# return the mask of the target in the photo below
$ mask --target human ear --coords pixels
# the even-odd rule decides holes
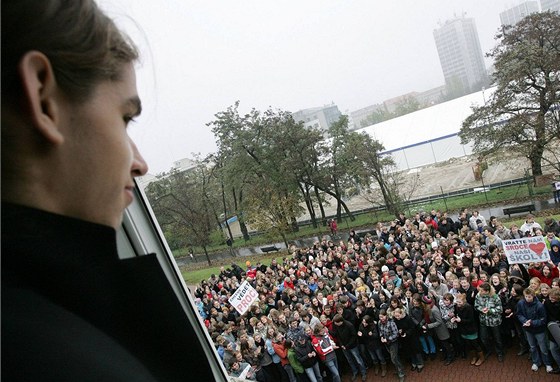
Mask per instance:
[[[50,60],[42,53],[38,51],[28,51],[21,59],[18,66],[19,75],[20,75],[23,89],[26,99],[28,111],[34,128],[45,140],[52,144],[58,145],[64,142],[64,138],[60,130],[60,98],[57,96],[58,88]]]

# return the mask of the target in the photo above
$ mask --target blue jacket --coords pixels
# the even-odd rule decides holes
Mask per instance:
[[[560,250],[560,242],[558,240],[554,239],[550,242],[551,250],[549,251],[551,259],[554,264],[558,266],[560,262],[560,251],[559,252],[555,252],[553,247],[558,247],[558,249]]]
[[[543,333],[546,329],[546,311],[543,304],[536,299],[536,296],[530,304],[524,299],[520,300],[517,305],[517,318],[523,325],[526,321],[531,320],[531,325],[527,327],[522,327],[529,332],[534,333]]]
[[[272,341],[271,339],[267,339],[265,343],[266,348],[269,354],[271,355],[273,363],[278,364],[280,363],[280,358],[276,352],[275,352],[273,347],[272,345]]]

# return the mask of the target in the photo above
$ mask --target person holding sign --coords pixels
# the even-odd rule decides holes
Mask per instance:
[[[526,218],[525,223],[520,227],[520,231],[526,236],[529,236],[534,234],[534,230],[537,229],[542,229],[541,225],[535,221],[534,215],[530,214],[528,214]]]
[[[559,273],[558,268],[550,259],[547,263],[529,263],[528,273],[533,277],[538,277],[541,283],[545,283],[550,286],[552,285],[552,279],[559,277]]]

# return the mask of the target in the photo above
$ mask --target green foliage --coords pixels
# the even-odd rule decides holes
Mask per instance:
[[[446,83],[445,88],[445,93],[442,97],[442,101],[448,101],[462,96],[468,93],[468,90],[465,85],[457,75],[453,75]]]
[[[149,200],[167,239],[172,243],[175,249],[179,245],[197,246],[205,248],[211,244],[210,234],[215,231],[219,224],[217,213],[213,207],[217,205],[217,197],[212,189],[206,163],[200,161],[196,168],[186,171],[174,171],[161,177],[147,187],[146,194]]]
[[[415,97],[411,96],[407,96],[400,100],[397,104],[394,112],[390,112],[383,107],[381,107],[370,114],[363,120],[361,122],[361,127],[366,127],[372,125],[391,119],[404,115],[408,114],[421,109],[421,105]]]
[[[395,115],[389,112],[384,108],[376,110],[370,114],[362,121],[361,122],[361,127],[366,127],[372,125],[391,119],[395,117]]]
[[[217,229],[210,233],[210,246],[214,247],[219,246],[225,244],[225,240],[223,232],[221,229]]]
[[[530,14],[514,26],[504,26],[495,38],[500,42],[488,55],[496,60],[494,79],[496,90],[485,105],[472,107],[472,113],[464,122],[460,134],[462,143],[473,142],[475,152],[483,154],[505,148],[522,154],[531,161],[533,176],[542,175],[541,163],[544,151],[559,137],[558,112],[560,105],[560,14],[551,12]]]
[[[397,103],[394,114],[395,118],[396,117],[411,113],[420,109],[420,104],[416,98],[410,95],[405,97]]]
[[[253,109],[245,115],[240,115],[238,102],[225,111],[215,115],[216,119],[208,124],[216,137],[219,150],[217,160],[221,165],[224,188],[231,191],[225,193],[234,197],[229,204],[234,206],[233,212],[257,228],[264,230],[273,229],[282,236],[298,227],[293,224],[303,211],[300,207],[306,195],[302,194],[301,184],[310,182],[320,154],[318,147],[323,136],[317,131],[304,128],[303,123],[296,123],[290,113],[284,111],[269,109],[263,112]]]

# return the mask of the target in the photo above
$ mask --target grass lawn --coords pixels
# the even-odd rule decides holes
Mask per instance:
[[[286,256],[287,252],[280,252],[273,254],[266,254],[254,256],[245,256],[241,258],[230,259],[222,265],[227,268],[233,262],[239,265],[242,269],[246,269],[245,262],[250,261],[252,265],[256,265],[257,261],[269,266],[273,258],[280,259]],[[199,283],[203,280],[208,279],[212,274],[219,275],[221,265],[190,271],[182,270],[183,277],[188,285],[194,285]]]

